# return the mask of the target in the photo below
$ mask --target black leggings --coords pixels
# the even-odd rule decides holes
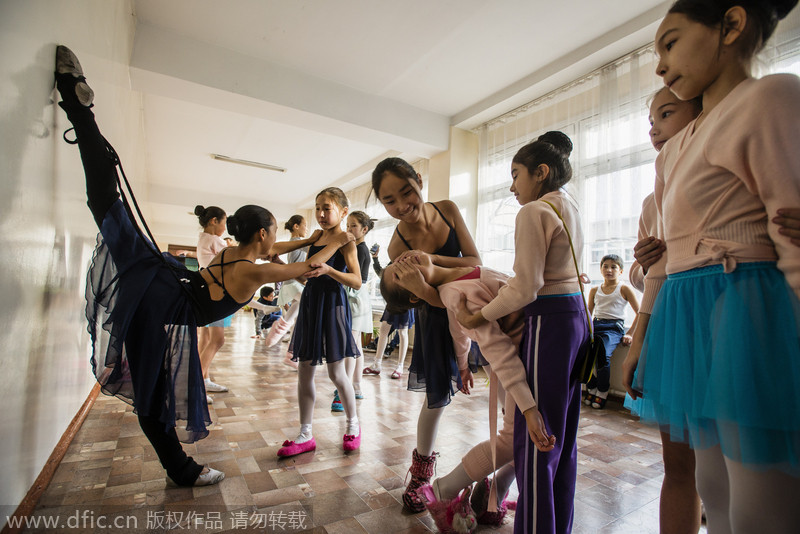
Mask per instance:
[[[57,79],[58,87],[64,101],[58,104],[66,111],[68,118],[73,125],[85,173],[88,205],[98,226],[101,227],[104,218],[109,209],[120,197],[117,187],[116,158],[99,130],[91,110],[79,104],[74,95],[75,79],[70,76],[59,75]],[[139,414],[139,423],[145,435],[152,445],[169,477],[178,485],[192,486],[203,468],[184,452],[174,428],[166,429],[164,424],[155,417]],[[164,384],[164,379],[160,375],[154,393],[158,399]]]
[[[59,104],[65,111],[69,120],[73,125],[85,173],[88,205],[99,228],[107,211],[120,196],[117,187],[116,159],[113,153],[109,150],[107,142],[100,132],[91,110],[79,104],[74,96],[74,80],[69,75],[65,81],[60,75],[58,81],[59,90],[65,97],[64,101]]]
[[[179,485],[186,486],[192,486],[202,471],[203,467],[195,462],[192,457],[186,455],[181,445],[174,427],[167,431],[164,424],[155,417],[146,416],[139,414],[138,417],[140,426],[158,455],[161,464],[172,481]]]

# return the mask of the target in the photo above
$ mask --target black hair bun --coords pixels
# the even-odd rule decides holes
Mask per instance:
[[[206,210],[205,206],[200,205],[196,205],[194,209],[194,214],[199,217],[203,216]]]
[[[784,19],[794,8],[797,4],[799,0],[773,0],[768,2],[774,8],[778,18],[780,20]]]
[[[566,157],[569,157],[573,149],[573,144],[571,140],[567,135],[560,131],[549,131],[539,136],[538,140],[541,141],[546,142],[552,145],[561,153]]]
[[[239,230],[240,232],[238,219],[235,215],[231,215],[227,217],[227,222],[226,226],[229,234],[234,237],[235,241],[240,241]]]

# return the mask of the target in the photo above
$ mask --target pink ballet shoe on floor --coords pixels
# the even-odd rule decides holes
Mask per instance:
[[[429,511],[439,531],[443,534],[471,534],[477,527],[477,521],[470,505],[470,488],[464,489],[458,497],[448,500],[438,500],[431,485],[425,485],[415,490],[425,502],[425,506]]]
[[[297,362],[293,361],[290,356],[289,357],[287,353],[287,357],[285,357],[282,361],[283,364],[289,367],[290,367],[296,371],[298,369],[298,365]]]
[[[288,440],[284,441],[283,446],[278,450],[277,455],[280,457],[288,457],[315,450],[316,448],[316,443],[313,437],[310,440],[299,444]]]
[[[345,434],[343,437],[343,450],[346,452],[354,451],[360,448],[361,441],[361,437],[360,426],[358,435],[351,435]]]

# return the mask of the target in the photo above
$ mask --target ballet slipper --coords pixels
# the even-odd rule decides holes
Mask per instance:
[[[316,448],[316,442],[313,436],[310,440],[299,444],[293,441],[285,440],[283,446],[278,450],[277,455],[280,457],[288,457],[315,450]]]

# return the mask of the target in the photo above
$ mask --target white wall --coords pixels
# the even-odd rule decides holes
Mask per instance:
[[[130,177],[142,176],[145,171],[140,96],[130,91],[128,66],[135,24],[130,0],[4,0],[0,5],[0,203],[0,292],[3,304],[0,308],[0,408],[0,426],[4,433],[0,445],[0,506],[15,508],[27,492],[92,387],[84,306],[85,277],[97,230],[86,206],[84,179],[77,146],[66,145],[60,136],[68,123],[63,111],[54,104],[53,74],[56,43],[66,44],[76,52],[96,93],[95,110],[101,130],[118,150]],[[141,200],[146,200],[144,191],[138,191]]]

